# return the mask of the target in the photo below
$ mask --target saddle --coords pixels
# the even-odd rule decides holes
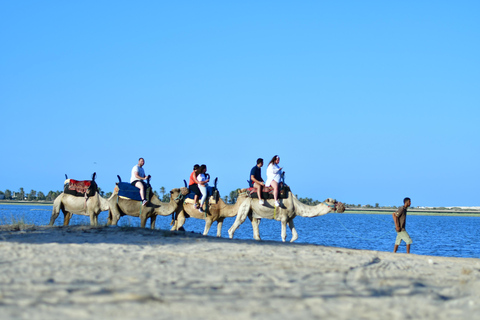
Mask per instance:
[[[118,195],[120,198],[133,200],[138,201],[142,201],[140,194],[140,189],[126,182],[122,182],[120,176],[117,176],[119,180],[120,181],[116,183],[116,185],[114,189],[114,193]],[[146,195],[146,200],[149,201],[152,190],[150,183],[148,183],[145,191]]]
[[[206,199],[207,203],[212,195],[215,199],[214,202],[218,201],[218,195],[217,188],[218,176],[214,181],[214,186],[207,186],[207,201]],[[190,190],[187,183],[185,179],[184,182],[185,188],[189,189],[189,192],[185,197],[184,203],[194,203],[193,198],[194,200],[195,194],[195,193],[190,191]]]
[[[279,199],[284,199],[288,198],[288,194],[290,190],[289,186],[282,183],[281,182],[279,193]],[[266,187],[264,186],[262,190],[262,199],[274,199],[273,191],[273,187]],[[247,189],[247,193],[251,198],[258,199],[258,195],[257,190],[256,188],[251,187]]]
[[[207,189],[207,197],[208,197],[212,196],[215,189],[216,188],[208,186]],[[184,197],[187,199],[194,199],[195,194],[194,192],[190,192]]]
[[[91,180],[83,180],[81,181],[72,179],[68,179],[66,174],[66,179],[64,183],[64,193],[79,197],[90,197],[96,195],[94,194],[98,191],[98,187],[95,181],[96,172],[94,173]]]

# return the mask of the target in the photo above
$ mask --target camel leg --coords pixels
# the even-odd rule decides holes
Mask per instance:
[[[118,222],[121,216],[119,207],[116,205],[112,205],[109,210],[109,216],[108,221],[110,221],[106,224],[111,225],[118,225]]]
[[[292,219],[288,221],[288,224],[292,233],[292,240],[291,238],[290,242],[293,242],[297,240],[298,238],[298,234],[294,225],[293,219]]]
[[[238,228],[245,220],[246,219],[246,215],[244,216],[237,215],[237,217],[234,223],[228,231],[229,237],[231,240],[233,237],[234,233]]]
[[[65,211],[65,209],[62,210],[64,214],[64,224],[62,225],[67,226],[68,226],[71,218],[72,218],[73,214],[71,212]]]
[[[50,221],[49,226],[53,226],[55,221],[58,217],[60,212],[60,207],[55,205],[54,204],[52,211],[52,213]]]
[[[170,224],[171,225],[173,226],[171,228],[170,231],[176,231],[177,229],[177,220],[179,213],[180,212],[175,211],[172,215],[172,220]]]
[[[146,222],[147,218],[146,218],[145,214],[141,214],[140,217],[140,226],[141,228],[145,228],[146,224]]]
[[[217,222],[217,235],[215,236],[220,237],[221,237],[221,233],[223,225],[223,223],[224,219],[219,219]]]
[[[63,193],[58,196],[55,199],[53,204],[52,213],[49,225],[52,226],[53,226],[55,221],[58,217],[61,210],[63,211],[62,209],[62,205]]]
[[[251,212],[251,199],[248,199],[242,203],[238,211],[235,222],[234,223],[228,231],[229,237],[231,240],[233,237],[234,233],[239,226],[244,222],[247,217]]]
[[[281,237],[283,242],[287,241],[286,240],[286,232],[287,222],[284,220],[282,220],[281,223]]]
[[[95,212],[94,214],[94,212],[90,212],[89,214],[90,220],[90,225],[92,226],[96,226]]]
[[[183,210],[178,214],[176,224],[176,230],[180,230],[183,226],[185,222],[186,219],[184,214]]]
[[[253,235],[254,239],[260,241],[261,239],[259,232],[259,226],[260,220],[256,218],[253,218],[250,214],[249,217],[251,221],[252,225]]]
[[[208,233],[211,227],[213,221],[211,219],[207,218],[205,221],[205,226],[203,234],[204,236],[207,235],[208,235]]]
[[[152,230],[155,229],[156,218],[157,218],[156,214],[155,213],[150,219],[151,219],[151,225],[150,227]]]
[[[107,226],[113,225],[112,224],[112,214],[110,209],[108,212],[107,222]]]

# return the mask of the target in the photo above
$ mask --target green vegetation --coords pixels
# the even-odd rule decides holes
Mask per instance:
[[[0,191],[0,203],[24,204],[30,202],[35,202],[39,201],[47,204],[53,202],[56,197],[64,191],[49,191],[46,195],[41,191],[32,190],[28,193],[24,192],[24,188],[20,188],[16,193],[8,189],[4,191]],[[348,211],[358,213],[389,213],[397,209],[397,206],[380,206],[379,202],[374,205],[351,204],[343,203]],[[426,208],[412,208],[408,211],[413,213],[417,212],[425,212],[441,214],[463,213],[468,214],[480,214],[480,210],[465,209],[461,208],[430,207]],[[241,189],[236,189],[223,197],[224,202],[230,204],[235,204]],[[154,194],[163,202],[170,202],[170,193],[162,186],[158,191],[154,191]],[[302,203],[309,205],[317,205],[323,202],[321,201],[306,197],[302,198],[295,195]],[[99,186],[98,190],[100,195],[105,198],[109,198],[112,194],[112,192],[104,193]],[[19,221],[12,224],[20,224],[23,222]]]
[[[12,215],[11,214],[10,218],[2,217],[1,222],[0,220],[0,225],[7,225],[13,227],[14,230],[21,230],[34,225],[29,225],[25,223],[25,217],[15,217]]]
[[[24,188],[20,188],[18,192],[13,192],[7,188],[4,192],[0,191],[0,199],[3,200],[29,201],[52,201],[63,191],[49,191],[46,196],[42,191],[37,191],[32,189],[29,193],[25,193]]]

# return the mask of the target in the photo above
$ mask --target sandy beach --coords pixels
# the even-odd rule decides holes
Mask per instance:
[[[8,226],[0,226],[0,319],[260,319],[410,319],[473,319],[480,314],[480,259],[434,257],[326,247],[312,245],[205,237],[198,234],[134,228],[77,226],[67,227],[25,227],[21,229]]]

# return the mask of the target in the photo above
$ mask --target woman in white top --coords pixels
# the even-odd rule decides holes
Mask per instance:
[[[279,207],[278,196],[278,192],[280,180],[283,168],[280,168],[278,164],[280,160],[279,156],[275,155],[270,162],[267,168],[266,174],[267,176],[267,180],[265,185],[268,187],[271,186],[273,187],[274,191],[275,206]]]
[[[203,213],[204,212],[203,207],[203,205],[206,199],[207,195],[207,188],[209,180],[209,175],[205,173],[207,169],[206,165],[203,164],[200,168],[200,173],[197,177],[198,183],[198,188],[199,188],[202,195],[202,197],[200,201],[200,204],[199,211]]]

